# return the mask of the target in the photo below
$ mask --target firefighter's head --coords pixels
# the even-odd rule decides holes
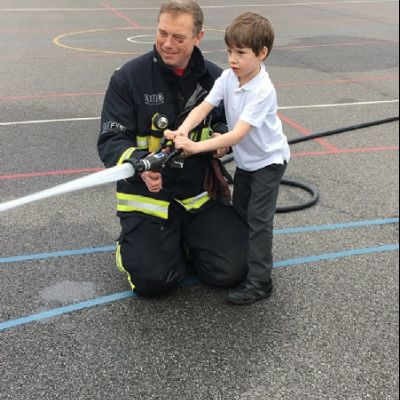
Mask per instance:
[[[200,6],[194,0],[168,0],[162,4],[159,16],[156,44],[157,49],[162,59],[166,65],[172,68],[176,68],[185,69],[187,66],[191,57],[195,46],[199,45],[204,36],[203,26],[204,16]]]

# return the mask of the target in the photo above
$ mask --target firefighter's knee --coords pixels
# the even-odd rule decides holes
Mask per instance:
[[[120,242],[117,247],[117,264],[120,271],[126,274],[132,290],[139,295],[143,297],[153,297],[161,295],[176,287],[179,281],[184,278],[185,266],[180,251],[180,245],[179,236],[171,229],[165,228],[162,224],[141,218],[133,217],[122,221],[122,232]]]
[[[196,260],[195,265],[196,270],[199,277],[202,281],[208,284],[217,286],[226,287],[236,286],[246,278],[248,270],[247,263],[247,259],[245,254],[238,254],[236,251],[228,254],[212,255],[208,254],[201,257]]]
[[[171,262],[158,260],[158,262],[154,262],[150,259],[148,262],[144,262],[143,258],[139,263],[135,258],[123,261],[121,247],[119,244],[117,250],[117,264],[120,271],[126,274],[128,280],[132,290],[137,294],[142,297],[150,298],[162,295],[177,287],[179,281],[183,279],[185,271],[185,267],[182,260],[180,259],[175,260],[175,262]]]
[[[166,294],[170,291],[176,288],[179,281],[179,279],[177,278],[173,280],[168,282],[163,279],[160,279],[156,277],[136,277],[135,283],[134,292],[140,296],[146,298],[152,298],[161,296]]]

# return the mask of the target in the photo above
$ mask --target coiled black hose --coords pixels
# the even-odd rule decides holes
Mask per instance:
[[[291,145],[316,139],[318,138],[325,137],[375,126],[399,121],[399,116],[385,119],[377,120],[341,128],[324,132],[317,133],[296,138],[289,141],[289,145]],[[276,211],[278,213],[285,213],[303,210],[312,207],[319,201],[320,197],[317,189],[312,185],[307,185],[300,182],[288,179],[283,179],[281,183],[282,185],[299,188],[307,192],[311,195],[311,199],[299,204],[290,206],[278,207]],[[222,160],[222,171],[225,177],[230,184],[233,184],[234,180],[225,166],[227,164],[233,161],[235,157],[231,156]]]

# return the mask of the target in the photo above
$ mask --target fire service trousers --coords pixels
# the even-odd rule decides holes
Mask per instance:
[[[136,215],[121,218],[122,231],[119,241],[117,255],[117,262],[120,270],[126,272],[132,288],[139,295],[145,297],[153,297],[164,293],[171,289],[175,288],[186,275],[188,264],[192,267],[200,280],[205,283],[213,286],[230,287],[235,286],[245,279],[247,272],[248,228],[246,223],[238,216],[233,207],[216,202],[201,212],[194,214],[187,211],[178,203],[171,202],[168,221],[159,221]]]

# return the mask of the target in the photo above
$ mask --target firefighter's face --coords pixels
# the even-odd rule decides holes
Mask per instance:
[[[194,33],[195,30],[193,17],[189,14],[183,13],[178,14],[164,13],[160,16],[157,34],[156,47],[164,63],[171,68],[186,68],[192,55],[195,46],[199,45],[204,35],[203,31],[196,35]]]

